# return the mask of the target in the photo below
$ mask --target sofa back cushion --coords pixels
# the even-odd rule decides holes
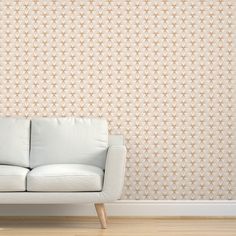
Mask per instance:
[[[43,165],[54,164],[83,164],[94,165],[104,169],[106,156],[108,145],[108,129],[106,120],[102,118],[32,118],[31,142],[30,165],[32,168]]]
[[[26,119],[20,118],[13,118],[4,117],[0,118],[0,164],[8,165],[12,165],[24,167],[29,167],[29,151],[30,129],[30,121]]]

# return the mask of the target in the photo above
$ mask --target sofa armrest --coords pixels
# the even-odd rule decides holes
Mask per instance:
[[[121,196],[124,180],[125,170],[126,156],[127,150],[126,152],[126,147],[122,145],[118,146],[110,146],[108,150],[106,162],[105,167],[105,172],[103,189],[102,191],[105,196],[106,194],[106,197],[108,201],[112,201],[116,200]]]

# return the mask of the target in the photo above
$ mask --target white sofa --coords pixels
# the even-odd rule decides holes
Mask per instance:
[[[102,228],[106,228],[106,216],[104,203],[116,200],[120,197],[123,185],[125,168],[126,152],[122,135],[108,135],[108,129],[106,120],[102,118],[34,118],[30,120],[19,118],[0,118],[0,204],[67,204],[94,203],[97,211]]]

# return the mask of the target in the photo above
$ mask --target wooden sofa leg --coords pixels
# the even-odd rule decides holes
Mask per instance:
[[[102,229],[106,229],[107,227],[107,219],[106,214],[105,207],[103,203],[98,203],[100,204],[95,204],[96,211],[100,222],[101,226]]]

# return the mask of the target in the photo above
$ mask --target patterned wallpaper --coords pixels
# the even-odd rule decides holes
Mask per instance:
[[[121,133],[125,135],[128,151],[128,159],[125,183],[122,199],[157,199],[161,200],[202,199],[236,199],[235,130],[235,106],[234,93],[235,77],[234,68],[235,46],[233,42],[235,19],[233,15],[235,8],[233,0],[168,0],[156,1],[110,0],[104,1],[99,0],[81,1],[73,0],[49,1],[43,0],[21,1],[0,0],[0,116],[104,116],[108,119],[111,133]]]

